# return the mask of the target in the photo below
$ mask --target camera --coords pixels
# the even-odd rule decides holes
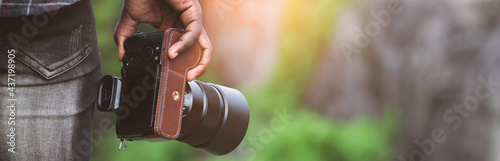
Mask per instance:
[[[189,53],[181,53],[174,59],[170,60],[167,55],[168,47],[179,39],[184,31],[177,29],[169,29],[165,32],[147,33],[135,33],[124,42],[125,54],[121,71],[122,79],[109,75],[104,76],[99,83],[97,106],[99,111],[110,112],[117,114],[116,127],[116,136],[124,141],[146,140],[151,141],[177,140],[217,155],[227,154],[236,148],[241,142],[244,137],[248,127],[249,117],[249,111],[248,104],[243,94],[236,90],[231,88],[209,83],[205,83],[197,80],[186,82],[184,75],[188,68],[177,71],[180,67],[189,62]],[[200,52],[195,49],[191,50],[193,53]]]

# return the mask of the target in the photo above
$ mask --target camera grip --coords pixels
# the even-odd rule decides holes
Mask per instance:
[[[184,52],[180,53],[175,59],[169,59],[168,54],[168,50],[173,44],[179,40],[183,33],[183,31],[178,29],[170,28],[165,31],[161,53],[161,74],[159,87],[155,121],[155,134],[164,137],[164,138],[173,140],[179,137],[181,125],[183,106],[184,94],[186,83],[186,75],[188,70],[193,68],[199,63],[201,56],[201,49],[198,43],[197,43],[192,47]]]

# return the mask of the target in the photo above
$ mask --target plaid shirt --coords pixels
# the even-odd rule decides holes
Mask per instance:
[[[0,0],[1,5],[0,6],[0,17],[9,17],[29,15],[39,14],[59,9],[59,8],[70,5],[80,0]]]

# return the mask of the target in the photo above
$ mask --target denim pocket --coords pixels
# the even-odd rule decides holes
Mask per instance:
[[[16,59],[32,69],[46,79],[52,79],[72,69],[81,63],[93,52],[98,52],[97,43],[95,39],[95,30],[93,14],[91,2],[87,0],[84,0],[62,8],[56,12],[20,17],[15,17],[2,20],[8,27],[4,28],[4,34],[6,34],[4,41],[12,46],[11,48],[17,50]]]
[[[88,39],[86,38],[88,34],[83,34],[86,29],[83,29],[83,25],[81,25],[67,33],[61,33],[30,40],[30,45],[26,45],[18,48],[19,52],[17,56],[18,60],[22,62],[43,76],[44,78],[49,79],[53,78],[71,69],[80,63],[92,52]]]

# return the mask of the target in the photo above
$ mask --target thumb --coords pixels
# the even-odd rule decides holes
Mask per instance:
[[[124,44],[125,40],[133,34],[136,26],[137,26],[138,22],[132,19],[130,15],[127,13],[125,9],[122,9],[122,12],[114,33],[114,39],[118,49],[118,60],[121,62],[125,53]]]

